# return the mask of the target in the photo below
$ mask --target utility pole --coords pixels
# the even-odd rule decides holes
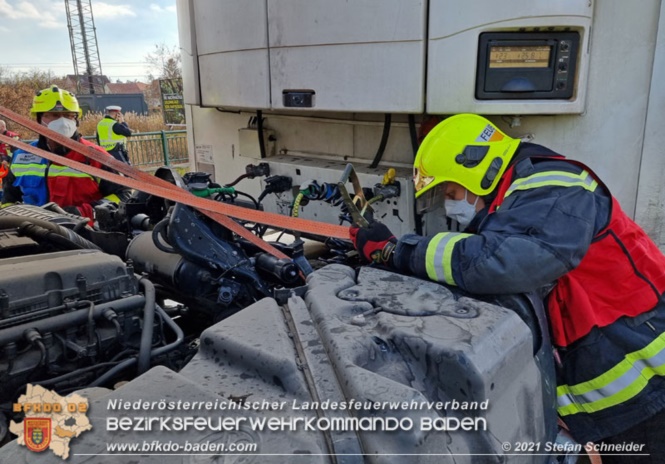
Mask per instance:
[[[86,94],[104,93],[101,64],[92,9],[91,0],[65,0],[67,19],[74,70],[77,81],[77,93]],[[100,76],[96,80],[95,76]]]

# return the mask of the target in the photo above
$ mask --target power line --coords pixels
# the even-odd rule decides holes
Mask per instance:
[[[54,65],[72,65],[68,62],[51,62],[53,63],[45,62],[40,62],[38,63],[10,63],[6,64],[4,63],[0,63],[0,66],[33,66]],[[122,65],[120,66],[129,65],[149,65],[149,62],[109,62],[105,65]]]

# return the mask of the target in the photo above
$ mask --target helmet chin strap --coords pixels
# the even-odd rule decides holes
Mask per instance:
[[[64,156],[70,151],[68,148],[61,145],[47,138],[46,142],[48,147],[51,152],[60,156]]]

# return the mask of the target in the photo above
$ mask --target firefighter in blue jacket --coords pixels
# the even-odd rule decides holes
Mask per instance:
[[[365,259],[478,294],[516,293],[551,289],[546,297],[549,325],[560,363],[557,381],[558,413],[578,442],[641,443],[652,457],[603,457],[603,462],[665,462],[665,448],[665,257],[640,227],[626,215],[602,181],[586,165],[567,159],[544,147],[511,138],[486,119],[476,115],[460,114],[442,121],[425,137],[414,162],[414,179],[417,202],[422,212],[444,205],[447,216],[458,221],[464,232],[443,232],[427,237],[409,234],[397,240],[384,224],[373,222],[369,228],[351,227],[353,244]]]
[[[69,212],[94,220],[94,207],[108,201],[116,204],[130,195],[130,190],[114,183],[99,179],[79,171],[19,149],[14,153],[8,177],[12,189],[6,189],[3,198],[3,206],[19,202],[39,206],[52,201]],[[71,93],[56,86],[52,86],[36,92],[30,112],[37,122],[64,136],[105,153],[103,149],[82,138],[78,130],[78,122],[82,112],[76,97]],[[97,168],[103,168],[101,164],[40,135],[38,140],[31,144],[36,147],[71,160],[82,162]]]

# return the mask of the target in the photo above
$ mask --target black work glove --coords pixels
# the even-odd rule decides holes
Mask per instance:
[[[397,242],[396,238],[384,224],[375,221],[371,223],[365,228],[361,228],[355,225],[350,226],[350,235],[354,247],[365,260],[379,264],[391,265],[394,250]]]

